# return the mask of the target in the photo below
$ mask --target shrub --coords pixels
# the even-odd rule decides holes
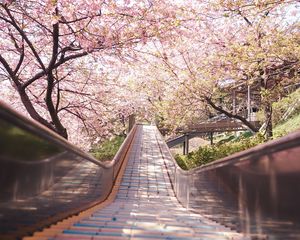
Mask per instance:
[[[90,151],[89,152],[96,158],[101,161],[109,161],[113,159],[118,150],[122,144],[125,138],[124,136],[116,136],[111,139],[106,140],[101,143],[93,145]]]
[[[174,157],[177,162],[177,163],[182,169],[186,170],[190,169],[189,168],[186,163],[185,160],[185,156],[179,155],[181,154],[176,154]]]
[[[180,167],[186,170],[199,166],[209,163],[215,160],[223,158],[237,152],[248,149],[261,143],[265,141],[265,139],[260,133],[252,137],[242,137],[237,141],[226,142],[222,144],[214,145],[209,145],[200,147],[197,151],[192,152],[185,156],[177,154],[175,157],[175,159]]]

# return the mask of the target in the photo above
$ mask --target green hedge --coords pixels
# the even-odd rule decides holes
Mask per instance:
[[[122,144],[125,138],[124,136],[116,136],[111,139],[105,140],[104,142],[97,144],[93,145],[90,151],[89,152],[96,158],[101,161],[109,161],[113,159],[118,150]]]
[[[181,168],[186,170],[200,166],[206,164],[215,160],[223,158],[237,152],[242,151],[257,145],[265,141],[264,137],[259,134],[252,137],[242,137],[237,141],[227,142],[222,144],[212,145],[214,146],[209,145],[201,147],[197,150],[186,155],[180,155],[178,154],[174,156],[178,164]]]

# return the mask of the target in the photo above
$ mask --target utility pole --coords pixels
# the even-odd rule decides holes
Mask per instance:
[[[250,85],[248,85],[247,98],[247,106],[248,114],[247,118],[250,123],[251,119],[251,98]]]
[[[236,111],[236,92],[234,89],[232,94],[233,100],[233,113],[235,116],[237,112]]]

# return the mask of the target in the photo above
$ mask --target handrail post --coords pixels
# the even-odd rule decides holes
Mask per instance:
[[[186,133],[184,136],[183,149],[183,155],[187,155],[189,152],[189,134]]]
[[[186,155],[188,155],[189,151],[189,134],[187,134],[185,135],[186,147]]]
[[[187,196],[186,201],[186,208],[189,209],[190,194],[190,178],[191,177],[187,176],[187,185],[186,188],[187,194],[186,198]]]
[[[135,114],[131,114],[130,116],[129,114],[129,118],[128,133],[129,133],[135,124]]]

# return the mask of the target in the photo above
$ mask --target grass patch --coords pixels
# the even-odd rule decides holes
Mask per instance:
[[[283,136],[296,130],[300,128],[300,113],[296,115],[295,115],[286,121],[277,125],[273,130],[274,139],[275,138],[277,138]]]
[[[282,123],[282,118],[285,113],[290,109],[291,111],[291,115],[288,117],[291,118],[300,113],[300,106],[299,102],[300,96],[300,88],[292,93],[278,101],[279,102],[275,102],[272,104],[273,110],[272,116],[273,118],[273,124],[274,126],[279,125]],[[287,120],[283,121],[286,122],[286,121]]]
[[[235,136],[235,135],[231,133],[226,135],[218,140],[216,143],[217,147],[218,146],[225,143],[232,142],[240,141],[240,139],[245,139],[249,138],[253,136],[253,133],[250,131],[246,131],[240,134],[238,135],[240,136]]]
[[[125,139],[125,137],[123,136],[116,136],[111,139],[106,140],[101,143],[93,145],[90,151],[89,152],[97,159],[101,161],[109,161],[113,160],[114,157],[117,152]]]

